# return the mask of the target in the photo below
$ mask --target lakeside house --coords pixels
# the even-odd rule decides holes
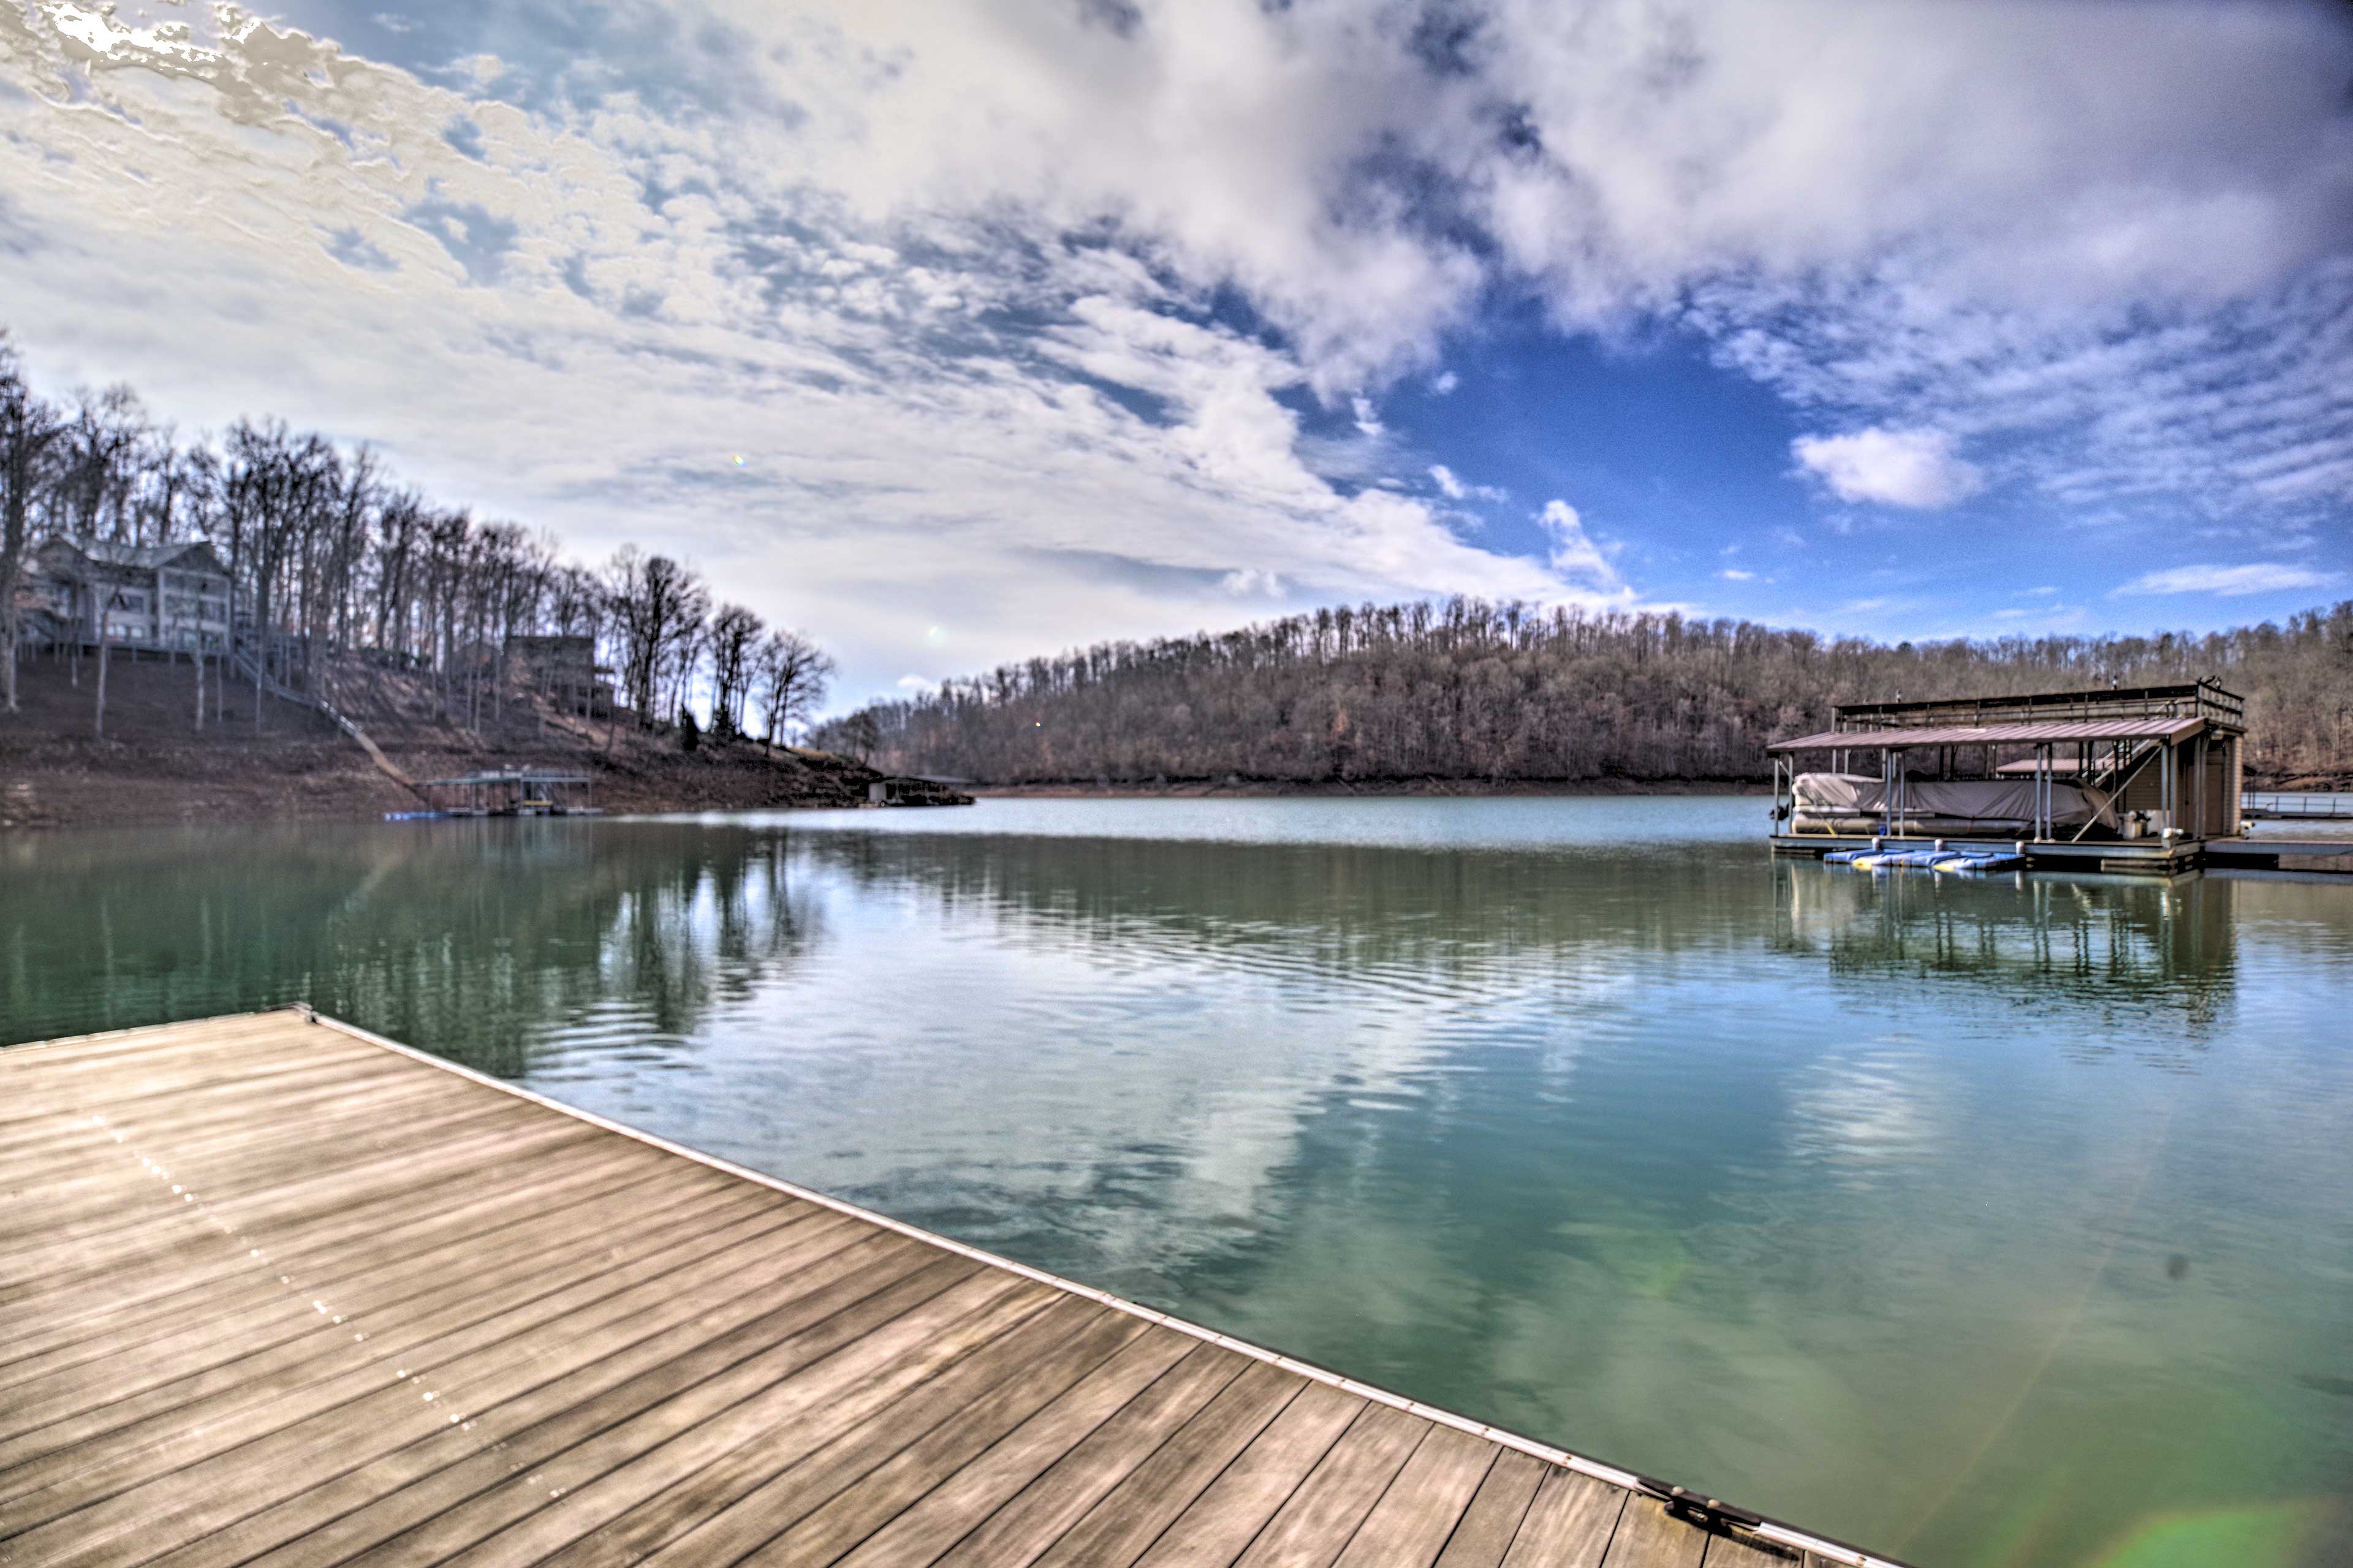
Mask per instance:
[[[595,637],[585,635],[509,634],[503,640],[507,674],[544,696],[565,711],[591,715],[610,713],[614,701],[613,668],[596,662]]]
[[[228,648],[233,609],[230,573],[207,542],[139,545],[91,539],[53,538],[35,550],[18,588],[18,641],[37,646],[95,646],[101,640],[132,649],[217,653]]]

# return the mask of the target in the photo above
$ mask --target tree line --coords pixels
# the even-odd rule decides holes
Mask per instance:
[[[441,504],[392,477],[371,447],[350,448],[274,418],[237,420],[223,436],[188,438],[153,418],[129,386],[42,397],[0,330],[0,700],[17,711],[20,596],[33,553],[50,537],[142,546],[209,542],[232,575],[233,647],[195,658],[201,723],[205,669],[244,671],[259,697],[266,681],[310,697],[326,697],[335,659],[345,656],[411,672],[427,682],[444,716],[476,728],[499,714],[516,673],[505,651],[514,636],[584,636],[618,679],[618,699],[644,726],[702,707],[718,736],[749,735],[756,725],[770,743],[814,718],[835,667],[829,656],[803,632],[773,627],[744,605],[719,602],[693,566],[628,545],[599,567],[563,558],[554,534]]]
[[[2211,675],[2249,700],[2249,770],[2270,776],[2353,772],[2353,600],[2271,623],[2206,635],[2013,637],[1892,644],[1672,614],[1600,612],[1457,598],[1444,602],[1326,608],[1220,634],[1102,645],[1005,666],[913,698],[875,704],[820,729],[816,743],[869,753],[885,769],[992,783],[1249,779],[1294,782],[1425,779],[1546,782],[1759,780],[1769,776],[1768,742],[1829,728],[1833,703],[2185,682]]]

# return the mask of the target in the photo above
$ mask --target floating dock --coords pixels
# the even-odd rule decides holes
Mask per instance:
[[[618,1564],[986,1568],[1810,1568],[1883,1561],[1676,1489],[1434,1409],[605,1121],[308,1013],[280,1011],[0,1049],[0,1564],[31,1565]]]
[[[1811,834],[1774,834],[1768,840],[1773,855],[1820,858],[1834,853],[1883,848],[1895,853],[1943,847],[1956,854],[2021,854],[2032,869],[2174,876],[2202,869],[2287,870],[2353,875],[2353,839],[2292,839],[2265,837],[2165,841],[2063,842],[1985,838]]]

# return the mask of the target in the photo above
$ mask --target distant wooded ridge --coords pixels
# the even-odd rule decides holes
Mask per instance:
[[[1673,614],[1596,613],[1462,599],[1321,610],[1218,635],[1101,645],[948,682],[934,693],[873,705],[819,730],[817,743],[868,755],[884,769],[999,784],[1155,780],[1595,782],[1765,779],[1769,740],[1827,729],[1833,703],[2184,682],[2210,676],[2249,699],[2249,771],[2272,779],[2353,773],[2353,600],[2269,623],[2206,635],[2013,637],[1893,644]]]

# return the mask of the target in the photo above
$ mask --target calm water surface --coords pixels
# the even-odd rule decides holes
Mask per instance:
[[[1768,862],[1758,800],[989,802],[971,811],[16,837],[0,842],[0,1043],[305,999],[332,1013],[648,1129],[1530,1435],[1700,1487],[1925,1565],[2318,1563],[2353,1560],[2353,885],[2297,879],[1942,879]]]

